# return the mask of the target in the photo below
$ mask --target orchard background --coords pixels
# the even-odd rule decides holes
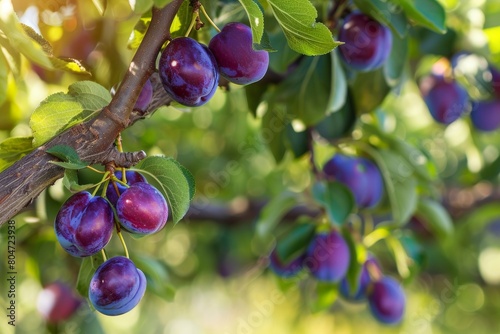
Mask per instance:
[[[486,0],[353,0],[242,0],[238,1],[124,0],[48,0],[44,1],[0,0],[0,255],[1,266],[0,305],[8,305],[8,240],[11,218],[16,226],[16,333],[332,333],[499,333],[500,268],[499,141],[500,109],[496,68],[500,68],[500,4]],[[140,238],[123,233],[132,261],[145,272],[148,282],[146,295],[132,311],[112,318],[91,310],[85,298],[69,319],[49,324],[39,311],[42,288],[53,282],[65,282],[76,294],[85,292],[89,274],[94,270],[91,260],[72,257],[62,249],[54,233],[54,220],[62,204],[75,192],[100,182],[102,176],[85,167],[88,163],[100,170],[114,161],[116,165],[168,173],[155,181],[166,189],[171,215],[166,227],[158,233]],[[132,109],[144,83],[157,67],[157,58],[167,39],[188,35],[206,45],[218,33],[201,10],[199,18],[205,24],[189,31],[194,5],[199,3],[221,30],[229,22],[242,22],[252,27],[254,48],[269,51],[269,69],[260,82],[237,86],[222,79],[214,96],[202,107],[185,107],[176,103],[163,89],[159,77],[152,77],[155,97],[145,113]],[[269,256],[278,241],[285,257],[304,251],[311,239],[311,228],[340,230],[350,247],[349,280],[353,282],[368,251],[376,257],[384,274],[400,281],[407,297],[403,321],[393,326],[382,325],[372,316],[366,303],[351,303],[339,296],[337,283],[320,283],[305,273],[296,278],[279,278],[269,267]],[[348,13],[360,11],[388,27],[393,38],[388,57],[379,68],[366,71],[355,70],[340,55],[339,30]],[[384,196],[375,207],[359,208],[349,187],[329,179],[322,167],[334,154],[365,156],[375,163],[383,176]],[[435,104],[461,106],[456,120],[440,122],[431,116],[432,106],[424,100],[429,76],[443,76],[466,91],[464,104],[452,98],[454,92],[446,91],[433,98]],[[106,247],[108,255],[124,255],[120,241],[114,236]],[[478,120],[471,113],[486,100],[494,106]],[[1,333],[15,332],[4,315],[0,325]],[[126,155],[112,146],[119,132]],[[143,158],[163,155],[159,164]]]

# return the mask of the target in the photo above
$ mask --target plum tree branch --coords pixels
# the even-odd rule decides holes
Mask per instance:
[[[59,144],[70,145],[75,149],[81,159],[91,164],[105,164],[116,153],[113,145],[116,138],[121,131],[130,126],[140,118],[133,115],[133,107],[145,82],[155,72],[155,62],[163,44],[170,36],[170,28],[175,16],[184,0],[174,0],[162,9],[154,8],[150,25],[141,44],[137,50],[123,79],[111,102],[93,119],[75,126],[58,135],[45,144],[37,148],[5,170],[0,175],[0,226],[14,216],[30,203],[45,189],[64,175],[64,169],[49,162],[55,158],[46,153],[47,149]],[[163,96],[159,99],[167,103],[171,100],[167,97]]]

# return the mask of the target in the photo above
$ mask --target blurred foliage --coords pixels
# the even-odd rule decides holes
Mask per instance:
[[[288,47],[270,13],[274,1],[264,1],[265,29],[272,46],[279,51],[271,55],[271,69],[283,77],[295,65],[299,71],[279,84],[264,82],[245,87],[229,85],[229,92],[219,89],[209,104],[191,110],[165,106],[121,134],[125,151],[143,150],[149,155],[162,154],[175,158],[192,173],[196,182],[195,209],[200,212],[213,205],[226,205],[235,212],[244,211],[251,201],[264,201],[284,196],[284,207],[298,203],[318,208],[311,193],[315,181],[305,143],[307,125],[314,125],[314,165],[319,168],[335,151],[361,152],[372,157],[386,174],[386,180],[397,180],[401,165],[411,171],[377,209],[359,216],[327,211],[360,231],[367,235],[362,243],[378,257],[386,273],[403,278],[408,298],[406,317],[399,327],[385,327],[375,322],[364,304],[350,304],[339,299],[325,312],[313,312],[303,298],[315,294],[316,284],[308,280],[293,283],[281,281],[267,271],[266,258],[276,239],[290,231],[290,224],[280,222],[283,212],[276,210],[258,220],[235,221],[225,224],[188,218],[158,234],[140,239],[125,236],[131,255],[161,277],[165,285],[148,284],[149,291],[135,310],[119,317],[105,317],[83,306],[73,318],[57,326],[44,324],[33,300],[44,284],[60,279],[75,287],[81,261],[70,256],[60,248],[53,232],[53,221],[60,206],[70,195],[60,179],[24,211],[16,216],[17,318],[16,333],[113,333],[117,332],[178,333],[498,333],[500,329],[500,265],[500,210],[497,202],[469,207],[498,191],[500,164],[500,132],[480,133],[474,129],[467,115],[447,127],[434,123],[421,97],[417,83],[441,57],[451,57],[458,52],[471,52],[500,68],[500,7],[495,0],[439,0],[445,11],[447,32],[443,35],[438,12],[428,20],[417,7],[407,4],[399,15],[383,16],[390,1],[353,1],[360,8],[377,11],[400,36],[400,52],[390,55],[395,60],[376,72],[359,75],[342,67],[336,54],[306,59]],[[54,56],[78,59],[91,75],[51,70],[22,58],[1,60],[18,65],[19,72],[0,73],[6,98],[0,106],[0,139],[33,135],[28,125],[31,114],[48,95],[63,91],[76,81],[93,80],[111,91],[124,75],[134,51],[127,47],[132,31],[152,1],[136,2],[146,7],[133,13],[128,0],[93,1],[107,6],[102,14],[87,1],[43,1],[17,0],[12,2],[23,23],[38,26],[40,34],[52,45]],[[248,19],[239,1],[204,2],[217,25]],[[1,282],[5,282],[7,229],[0,230]],[[468,209],[443,215],[442,208],[433,206],[446,190],[451,207]],[[431,215],[431,232],[409,220],[412,213]],[[311,1],[318,9],[318,21],[327,16],[328,1]],[[78,171],[81,184],[96,182],[94,173]],[[305,73],[318,64],[320,72],[313,72],[312,84],[303,86]],[[107,253],[122,254],[121,244],[113,237]],[[193,35],[206,41],[216,30],[209,28]],[[352,199],[338,188],[336,195],[351,206]],[[9,334],[12,330],[3,319],[0,323],[0,332]],[[7,297],[1,286],[0,305],[6,305]],[[406,16],[418,26],[406,27]],[[294,121],[276,116],[294,114]],[[448,236],[451,219],[456,232]],[[261,239],[255,229],[269,232]]]

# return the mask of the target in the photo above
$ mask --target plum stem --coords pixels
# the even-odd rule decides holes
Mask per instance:
[[[216,24],[215,24],[206,11],[206,10],[202,4],[200,7],[200,8],[202,12],[211,25],[220,33],[221,31]]]
[[[126,258],[129,258],[129,254],[128,249],[127,247],[124,239],[120,229],[119,228],[117,223],[117,234],[124,249]]]
[[[101,253],[103,257],[105,263],[107,261],[107,257],[104,249],[105,248],[101,249]]]
[[[196,8],[194,11],[193,9],[193,15],[189,26],[185,35],[185,37],[188,37],[192,30],[199,17],[199,12]]]

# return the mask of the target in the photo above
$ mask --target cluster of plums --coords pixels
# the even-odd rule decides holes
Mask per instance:
[[[461,53],[457,54],[449,61],[441,60],[445,63],[444,67],[450,66],[452,71],[433,71],[427,76],[422,79],[419,84],[421,93],[432,117],[438,122],[447,125],[460,118],[470,112],[470,120],[475,129],[485,132],[493,131],[500,128],[500,72],[494,67],[490,65],[488,69],[490,82],[493,89],[491,98],[487,100],[475,101],[471,99],[467,91],[461,84],[456,81],[453,74],[456,66],[461,57],[466,57],[467,55]]]
[[[270,255],[270,269],[279,276],[286,278],[294,277],[305,268],[313,278],[321,282],[334,283],[339,283],[339,290],[342,297],[346,300],[352,302],[362,302],[367,300],[373,316],[379,321],[385,324],[398,324],[402,319],[405,311],[406,299],[404,291],[400,284],[392,277],[382,275],[379,264],[373,256],[369,256],[362,266],[360,274],[357,279],[356,290],[351,289],[346,277],[351,257],[347,243],[341,234],[335,230],[317,233],[313,238],[304,252],[286,263],[280,259],[276,247]]]
[[[163,195],[138,172],[129,170],[125,172],[126,180],[126,185],[114,181],[109,183],[105,197],[95,196],[86,191],[79,192],[72,196],[62,205],[55,219],[55,233],[60,244],[68,253],[76,257],[85,257],[93,255],[99,252],[107,245],[111,238],[115,227],[115,221],[119,223],[121,229],[137,235],[148,235],[158,232],[165,226],[168,216],[168,205]],[[91,280],[89,290],[89,299],[94,307],[103,314],[110,315],[116,315],[126,313],[136,306],[144,294],[146,286],[146,279],[141,270],[136,268],[133,262],[125,257],[118,256],[109,259],[99,266]],[[118,171],[114,173],[117,179],[122,180],[122,172]]]
[[[221,31],[211,39],[208,46],[204,45],[189,37],[181,37],[171,40],[162,52],[159,61],[159,74],[164,88],[171,97],[180,104],[187,106],[200,106],[209,101],[218,87],[220,75],[230,82],[241,85],[249,84],[260,80],[266,72],[269,64],[269,56],[267,51],[255,51],[252,46],[252,33],[250,27],[238,22],[226,24]]]
[[[374,257],[370,255],[363,264],[357,282],[355,292],[350,286],[346,277],[349,268],[351,256],[348,245],[343,236],[336,230],[317,233],[308,244],[305,251],[285,263],[280,257],[276,247],[270,255],[270,267],[277,275],[287,278],[293,277],[305,269],[317,280],[322,282],[339,283],[339,290],[344,299],[353,302],[359,302],[367,300],[371,311],[375,318],[386,324],[395,324],[400,322],[404,313],[406,302],[405,294],[401,286],[394,278],[382,275],[380,266]],[[359,208],[374,208],[381,200],[384,193],[384,184],[382,176],[377,166],[370,160],[361,156],[353,156],[337,153],[324,164],[323,171],[327,178],[344,184],[351,191]]]

